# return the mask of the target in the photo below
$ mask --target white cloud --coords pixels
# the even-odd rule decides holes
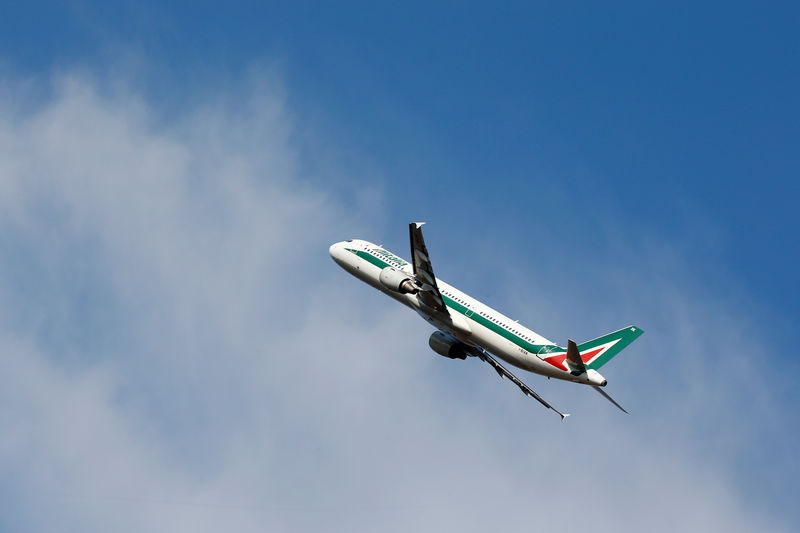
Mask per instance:
[[[265,74],[250,82],[241,101],[204,103],[167,123],[133,90],[103,90],[88,77],[59,77],[53,96],[31,112],[13,114],[9,97],[0,102],[0,241],[3,247],[0,337],[0,492],[16,494],[17,511],[0,519],[8,528],[30,530],[70,529],[131,531],[214,530],[484,530],[531,526],[549,530],[774,530],[776,524],[743,500],[743,493],[724,471],[725,462],[708,463],[695,429],[680,424],[713,396],[702,391],[709,383],[693,374],[695,351],[673,357],[685,395],[656,379],[644,386],[663,395],[650,410],[663,424],[638,417],[623,418],[591,393],[530,377],[528,381],[577,413],[565,424],[472,360],[459,365],[428,352],[425,323],[339,271],[327,256],[327,245],[366,226],[346,199],[318,177],[301,178],[297,135],[280,88]],[[679,338],[697,337],[696,317],[714,311],[679,294],[663,295]],[[636,382],[634,367],[619,365],[620,382]],[[368,203],[380,203],[380,185],[369,187]],[[713,391],[730,400],[733,390],[715,382]],[[724,320],[708,320],[716,333],[732,326]],[[660,347],[653,357],[662,364],[669,354]],[[632,386],[641,402],[648,395]]]

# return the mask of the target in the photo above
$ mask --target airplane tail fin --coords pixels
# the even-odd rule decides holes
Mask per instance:
[[[577,346],[578,350],[586,368],[597,370],[605,364],[642,334],[643,330],[635,326],[628,326],[617,331],[610,333],[598,338],[583,343]]]

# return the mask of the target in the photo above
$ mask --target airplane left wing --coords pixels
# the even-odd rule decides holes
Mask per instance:
[[[438,288],[426,246],[424,240],[421,228],[424,222],[418,222],[409,224],[411,253],[413,269],[417,284],[420,288],[418,295],[419,299],[427,306],[435,311],[447,313],[447,309]]]
[[[476,356],[493,367],[496,372],[504,379],[508,378],[513,383],[519,387],[523,393],[530,397],[534,398],[546,407],[554,411],[561,416],[561,420],[571,415],[560,412],[546,401],[534,391],[503,366],[492,356],[484,350],[475,347],[476,352]]]

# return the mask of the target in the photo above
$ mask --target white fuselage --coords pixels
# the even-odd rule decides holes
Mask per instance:
[[[408,262],[372,243],[361,240],[350,240],[333,244],[329,250],[331,257],[348,272],[396,300],[413,309],[436,328],[449,334],[464,343],[482,348],[514,366],[549,377],[587,384],[593,384],[588,381],[587,375],[577,376],[544,360],[545,356],[550,357],[566,351],[554,343],[436,277],[436,281],[449,312],[450,318],[445,320],[436,317],[418,298],[416,294],[403,294],[389,289],[380,282],[379,277],[382,270],[389,266],[413,276],[413,267]]]

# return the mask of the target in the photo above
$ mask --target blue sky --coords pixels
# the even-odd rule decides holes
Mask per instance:
[[[465,529],[494,524],[470,499],[484,487],[509,508],[509,528],[531,518],[520,511],[539,497],[540,527],[560,523],[551,510],[562,495],[605,490],[581,468],[556,469],[540,459],[575,442],[598,442],[592,466],[620,497],[641,501],[639,516],[607,496],[589,506],[610,528],[631,529],[657,515],[664,527],[793,529],[797,427],[795,386],[798,308],[798,216],[800,53],[797,5],[736,3],[516,4],[426,5],[213,3],[72,3],[7,5],[0,23],[0,184],[1,328],[5,371],[0,492],[17,497],[19,512],[0,518],[7,530],[53,529],[34,504],[44,498],[52,517],[100,530],[116,525],[114,516],[138,516],[128,527],[238,525],[242,528],[317,529],[326,522],[363,529],[360,513],[400,529],[435,529],[461,515]],[[635,414],[622,420],[600,400],[529,376],[532,387],[575,415],[566,430],[483,369],[438,359],[427,352],[425,324],[342,274],[327,257],[327,243],[349,237],[367,238],[405,254],[408,221],[424,219],[437,274],[553,339],[587,339],[632,322],[647,333],[610,368],[612,393]],[[364,508],[342,512],[341,491],[356,495]],[[686,510],[682,517],[652,506],[669,498]],[[542,480],[534,496],[518,478]],[[308,490],[320,507],[303,508]],[[330,315],[330,300],[350,314]]]
[[[798,73],[797,8],[791,3],[760,6],[750,3],[619,3],[612,7],[583,4],[564,6],[513,4],[500,9],[487,4],[381,7],[368,2],[349,5],[241,3],[223,9],[215,3],[121,3],[113,8],[87,2],[43,7],[26,3],[13,5],[2,23],[2,61],[13,73],[34,74],[76,66],[110,68],[131,55],[146,64],[146,88],[154,105],[179,108],[190,96],[223,89],[241,77],[256,62],[277,62],[286,78],[292,107],[307,128],[320,128],[377,163],[385,175],[387,190],[399,195],[404,183],[425,184],[428,199],[444,193],[455,195],[452,205],[439,210],[444,215],[507,207],[506,215],[488,217],[501,227],[538,225],[538,215],[549,218],[572,210],[565,237],[585,245],[598,240],[596,218],[612,218],[626,228],[635,225],[677,241],[690,241],[694,219],[703,219],[721,230],[710,243],[699,237],[692,244],[698,268],[706,268],[710,254],[734,278],[757,290],[773,310],[798,316],[798,288],[793,249],[782,245],[798,223],[794,179],[797,175]],[[547,189],[549,182],[571,189],[569,199],[554,198]],[[462,183],[490,183],[478,198]],[[401,221],[410,215],[401,204],[388,206]],[[526,201],[507,202],[510,192]],[[782,260],[767,260],[778,250]]]

